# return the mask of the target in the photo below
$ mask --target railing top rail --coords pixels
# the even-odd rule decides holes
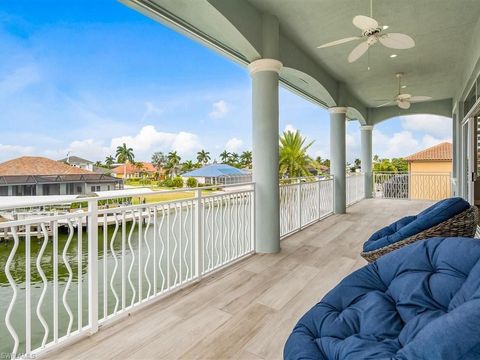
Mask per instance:
[[[283,178],[279,178],[279,181],[286,181],[297,180],[310,179],[325,180],[329,180],[333,178],[333,175],[316,175],[318,176],[313,176],[295,177]]]
[[[373,174],[376,175],[430,175],[434,176],[435,175],[449,176],[453,173],[449,172],[402,172],[384,171],[374,171]]]
[[[84,196],[73,199],[67,199],[49,200],[34,202],[30,204],[12,205],[2,205],[0,202],[0,210],[9,210],[23,208],[36,207],[60,205],[67,205],[92,201],[97,201],[118,199],[134,197],[146,197],[154,195],[165,194],[165,195],[177,193],[191,192],[214,189],[220,189],[251,186],[250,187],[254,188],[255,184],[254,182],[247,182],[249,183],[229,184],[226,185],[222,184],[192,188],[187,188],[168,190],[156,190],[147,193],[139,191],[138,193],[134,192],[124,195],[118,195],[90,196]],[[169,202],[167,200],[163,202]]]
[[[60,214],[48,216],[43,215],[33,216],[26,219],[8,221],[0,222],[0,229],[9,228],[19,226],[34,225],[43,223],[47,223],[62,220],[74,220],[87,217],[92,214],[88,211],[79,210],[79,211],[66,214]]]

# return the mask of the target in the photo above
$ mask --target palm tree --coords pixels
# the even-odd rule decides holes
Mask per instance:
[[[244,151],[240,156],[241,161],[243,166],[248,167],[246,168],[251,168],[252,164],[252,152],[250,151]]]
[[[223,163],[227,163],[230,157],[230,153],[226,150],[225,150],[220,154],[220,158],[222,162]]]
[[[126,172],[127,162],[133,163],[135,157],[132,148],[127,147],[126,143],[121,144],[123,145],[117,147],[116,152],[117,163],[123,163],[124,165],[124,180],[126,177]]]
[[[228,163],[233,166],[238,166],[240,156],[236,153],[232,152],[229,157]]]
[[[209,160],[210,162],[211,156],[210,158],[210,153],[204,150],[200,150],[202,151],[197,152],[197,161],[204,164],[208,163]]]
[[[305,144],[306,138],[303,138],[298,130],[295,132],[289,131],[285,131],[282,136],[280,136],[279,163],[279,171],[282,176],[295,177],[310,175],[308,169],[311,159],[306,153],[313,143],[313,141],[306,145]]]
[[[102,167],[103,165],[101,161],[96,161],[94,164],[95,167]]]
[[[168,153],[167,159],[167,163],[166,168],[167,168],[170,175],[176,175],[176,171],[181,160],[181,158],[176,151],[172,151]]]
[[[184,162],[182,166],[182,170],[183,172],[187,172],[195,168],[193,161],[189,160],[188,160]]]
[[[115,158],[112,156],[110,155],[106,157],[105,161],[105,165],[110,168],[115,162]]]

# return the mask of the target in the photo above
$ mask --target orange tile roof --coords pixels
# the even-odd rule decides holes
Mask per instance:
[[[38,175],[55,175],[78,174],[92,174],[92,172],[65,164],[57,161],[42,157],[25,156],[0,163],[0,176]]]
[[[403,158],[407,161],[423,161],[427,160],[438,161],[445,161],[452,160],[453,156],[453,148],[452,143],[444,142],[439,144],[423,150]]]
[[[157,172],[157,170],[153,164],[145,162],[140,163],[144,166],[140,167],[136,166],[135,164],[127,163],[126,174],[130,174],[138,172],[145,172],[149,173],[153,172]],[[112,172],[116,174],[124,174],[124,169],[125,165],[121,165],[112,169]]]

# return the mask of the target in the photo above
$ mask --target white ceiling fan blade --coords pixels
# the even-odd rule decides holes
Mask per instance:
[[[397,100],[396,102],[399,108],[404,109],[409,109],[411,104],[410,103],[409,101],[405,101]]]
[[[348,58],[348,62],[351,63],[355,62],[358,59],[367,51],[370,45],[369,45],[367,41],[365,41],[356,46],[349,55]]]
[[[357,40],[362,38],[360,37],[350,37],[342,39],[341,39],[324,44],[320,46],[317,47],[319,48],[324,48],[341,44],[352,41]]]
[[[385,46],[389,48],[398,49],[406,49],[411,48],[415,46],[415,41],[409,36],[405,34],[399,33],[388,33],[379,37],[379,41]]]
[[[393,105],[394,103],[393,101],[390,101],[386,102],[375,107],[379,108],[382,107],[389,105]]]
[[[374,19],[366,16],[360,15],[353,17],[353,24],[358,28],[364,31],[366,30],[379,28],[377,27],[379,26],[378,22]]]
[[[397,95],[397,99],[404,100],[408,100],[413,96],[410,94],[403,93],[405,94],[399,94]]]
[[[410,98],[410,101],[413,102],[418,102],[427,101],[431,99],[432,99],[432,97],[426,96],[414,96]]]

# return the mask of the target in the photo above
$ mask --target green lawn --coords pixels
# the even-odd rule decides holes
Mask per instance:
[[[168,192],[156,194],[148,195],[143,195],[140,197],[133,197],[132,200],[133,204],[141,204],[142,199],[146,199],[146,203],[151,203],[169,201],[177,200],[194,198],[196,194],[195,195],[195,191],[186,191],[182,192]],[[213,191],[209,190],[202,190],[202,195],[205,196],[212,195]],[[156,188],[152,190],[157,190]]]

